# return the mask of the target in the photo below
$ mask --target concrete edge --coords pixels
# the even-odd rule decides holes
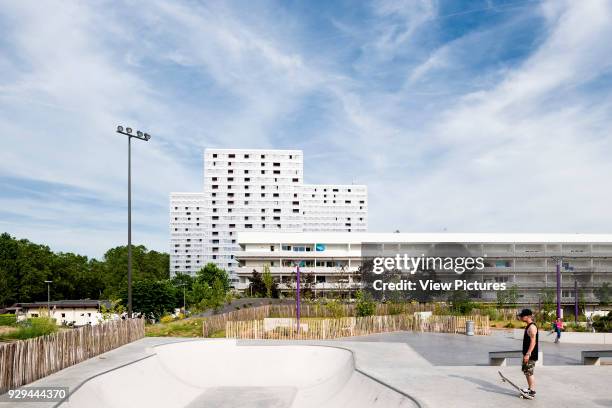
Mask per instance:
[[[418,408],[428,408],[425,404],[417,398],[397,388],[362,370],[357,367],[355,352],[352,350],[344,346],[333,345],[313,344],[304,344],[304,345],[320,347],[325,347],[341,349],[350,352],[353,360],[353,366],[355,371],[380,384],[381,385],[394,391],[405,397],[415,403]],[[295,346],[304,346],[299,344],[284,344],[282,345]],[[238,346],[248,346],[248,344],[240,344],[240,342],[236,342]],[[273,344],[269,344],[269,346],[273,346]],[[243,339],[248,341],[249,339]]]
[[[310,346],[334,348],[341,349],[350,352],[353,360],[353,367],[355,371],[378,383],[383,386],[392,390],[405,397],[415,403],[418,408],[428,408],[425,404],[417,398],[391,385],[368,373],[358,368],[356,362],[356,357],[354,351],[346,347],[334,345],[310,344],[303,344]],[[156,352],[148,355],[95,374],[84,379],[75,387],[70,392],[66,397],[52,406],[52,408],[58,408],[68,400],[69,400],[70,396],[80,389],[84,385],[88,382],[98,377],[152,357],[156,355]],[[190,339],[170,341],[162,344],[153,345],[149,348],[153,349],[157,347],[172,344],[207,340],[200,338],[190,338]],[[226,339],[229,340],[234,340],[236,346],[248,347],[248,344],[241,344],[235,339]],[[285,344],[291,346],[304,346],[297,344]]]
[[[142,357],[138,358],[134,360],[100,372],[90,376],[81,381],[77,386],[73,388],[67,396],[52,406],[52,408],[58,408],[68,400],[70,399],[70,396],[80,389],[84,385],[88,382],[100,376],[114,371],[127,366],[131,365],[149,358],[154,356],[157,354],[153,353]],[[162,345],[178,343],[192,341],[197,341],[197,338],[186,340],[180,340],[170,341],[166,343],[155,345],[145,348],[145,350],[154,348]]]

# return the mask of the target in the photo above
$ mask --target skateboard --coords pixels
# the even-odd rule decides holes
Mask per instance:
[[[523,392],[520,387],[515,384],[510,380],[503,375],[499,370],[498,372],[501,378],[502,382],[507,382],[519,392],[519,397],[523,399],[533,399],[533,397]]]

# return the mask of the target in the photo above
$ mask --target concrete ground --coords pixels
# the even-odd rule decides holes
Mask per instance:
[[[612,366],[578,366],[580,350],[602,349],[607,346],[557,344],[543,344],[544,358],[544,367],[536,367],[537,398],[531,401],[520,399],[514,389],[499,380],[498,369],[518,385],[524,386],[525,380],[518,366],[492,367],[486,365],[488,352],[499,350],[516,350],[520,348],[520,341],[512,339],[508,333],[498,332],[490,336],[469,337],[461,335],[398,332],[328,341],[279,341],[245,340],[239,341],[238,345],[299,345],[310,344],[345,348],[353,351],[356,371],[409,395],[418,401],[422,407],[482,407],[501,406],[509,408],[527,405],[534,407],[612,407],[612,393],[609,388],[612,383]],[[31,384],[35,386],[62,385],[74,390],[87,378],[150,354],[151,346],[184,339],[160,338],[146,338],[64,370]],[[238,405],[227,405],[222,392],[209,401],[201,401],[202,407],[217,406],[252,406],[243,402]],[[54,404],[32,403],[19,403],[20,408],[50,408]],[[15,406],[7,403],[0,403],[1,408]]]

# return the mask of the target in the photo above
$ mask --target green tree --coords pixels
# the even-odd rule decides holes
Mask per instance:
[[[132,290],[133,312],[142,313],[145,317],[157,320],[165,314],[171,312],[179,305],[176,287],[168,280],[138,280],[133,283]],[[122,303],[127,305],[127,287],[122,294]]]
[[[376,310],[376,303],[372,299],[370,294],[366,292],[359,290],[356,294],[356,314],[358,317],[371,316],[375,314]]]
[[[274,285],[274,279],[270,271],[270,269],[268,265],[264,265],[263,269],[262,278],[263,284],[265,285],[266,291],[266,297],[271,298],[272,296],[272,292]]]
[[[214,284],[215,280],[219,280],[223,288],[225,294],[230,288],[230,284],[229,277],[226,271],[220,268],[213,263],[208,263],[196,273],[196,281],[202,284],[206,284],[212,288]]]
[[[262,297],[266,296],[267,289],[264,281],[262,275],[253,268],[252,274],[249,278],[249,285],[246,292],[249,296],[256,297]]]

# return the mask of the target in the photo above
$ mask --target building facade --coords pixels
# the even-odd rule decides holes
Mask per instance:
[[[362,185],[320,185],[304,184],[303,151],[297,150],[224,149],[206,149],[204,156],[204,174],[203,193],[172,193],[170,197],[170,264],[171,275],[178,273],[194,274],[202,267],[211,261],[228,272],[233,281],[237,282],[237,266],[236,253],[240,248],[237,242],[237,233],[243,231],[280,232],[329,231],[362,232],[367,230],[367,187]]]
[[[241,250],[238,254],[238,288],[246,289],[253,270],[262,272],[265,264],[280,284],[281,291],[290,291],[295,287],[290,283],[295,280],[296,265],[300,265],[300,273],[314,275],[314,293],[321,296],[328,292],[350,292],[362,287],[362,278],[359,272],[363,261],[379,254],[390,256],[394,254],[405,254],[416,257],[429,256],[446,257],[467,256],[484,258],[484,269],[471,273],[470,279],[486,282],[505,283],[508,288],[515,286],[519,294],[519,303],[532,305],[542,301],[545,294],[556,288],[556,271],[558,263],[561,273],[561,295],[563,303],[573,303],[575,299],[574,287],[578,287],[580,301],[593,304],[598,302],[595,292],[605,282],[612,282],[612,235],[578,234],[451,234],[361,233],[355,234],[318,232],[314,233],[242,233],[237,236]],[[482,302],[494,302],[498,299],[496,291],[477,291],[471,295]],[[444,278],[444,271],[438,271],[438,278]],[[447,278],[462,279],[452,274]]]

